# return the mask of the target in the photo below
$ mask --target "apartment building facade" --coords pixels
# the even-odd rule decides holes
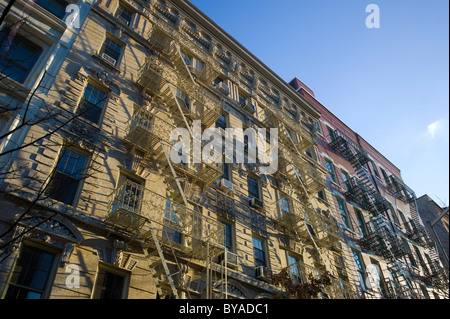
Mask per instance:
[[[320,198],[336,209],[339,216],[341,233],[350,252],[349,264],[353,264],[360,278],[356,283],[361,298],[441,298],[446,295],[446,289],[439,289],[448,285],[448,272],[439,261],[436,248],[419,215],[417,200],[414,191],[403,182],[399,169],[316,99],[313,91],[297,78],[289,83],[321,112],[321,118],[317,124],[319,157],[328,173],[326,190]],[[441,278],[435,273],[442,273]]]
[[[418,198],[417,201],[418,209],[420,217],[423,223],[427,226],[429,231],[435,233],[432,237],[438,248],[439,256],[443,264],[448,267],[449,245],[449,218],[448,207],[442,207],[435,202],[429,195],[425,194]]]
[[[301,95],[188,1],[101,0],[92,3],[66,56],[59,60],[60,67],[42,100],[58,112],[51,118],[30,127],[23,140],[24,148],[18,151],[6,176],[1,199],[0,232],[1,236],[0,298],[154,299],[159,298],[231,298],[242,299],[271,298],[283,289],[271,283],[272,277],[285,268],[294,282],[306,284],[311,278],[330,273],[330,283],[323,288],[319,298],[366,298],[357,287],[361,273],[352,259],[352,246],[342,230],[339,207],[323,199],[319,193],[331,198],[327,167],[322,165],[323,142],[316,126],[323,110],[311,96]],[[232,132],[230,128],[240,128],[247,133],[237,137],[235,144],[244,150],[242,163],[238,152],[228,153],[212,141],[226,141]],[[269,155],[277,148],[278,170],[267,174],[267,164],[252,160],[253,156]],[[225,153],[229,161],[196,161],[198,149],[203,156]],[[273,142],[273,134],[267,129],[267,136],[251,134],[261,128],[277,128],[278,149]],[[173,132],[189,141],[187,149],[170,136]],[[399,176],[399,171],[386,161],[386,170]],[[398,203],[407,215],[409,205]]]

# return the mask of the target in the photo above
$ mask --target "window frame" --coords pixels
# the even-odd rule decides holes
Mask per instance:
[[[121,19],[119,19],[119,15],[121,17],[123,16],[118,14],[120,9],[123,8],[131,13],[130,20],[131,21],[126,21],[129,23],[125,23],[128,27],[131,27],[131,25],[134,21],[136,14],[136,10],[126,3],[127,2],[122,1],[118,1],[118,4],[116,9],[114,13],[114,17],[120,21],[124,23]]]
[[[336,196],[336,198],[338,206],[339,211],[343,220],[343,223],[346,228],[352,231],[354,231],[353,225],[352,225],[348,209],[347,208],[345,200]],[[341,206],[338,204],[341,203],[343,204],[342,207],[344,209],[345,213],[343,211],[342,213]]]
[[[68,144],[62,146],[55,161],[52,169],[49,174],[51,175],[47,182],[44,189],[44,193],[46,193],[48,188],[52,181],[56,172],[63,174],[72,178],[72,176],[70,176],[66,173],[58,170],[58,166],[63,155],[65,151],[72,152],[84,157],[85,158],[84,167],[78,172],[81,176],[77,182],[76,190],[73,194],[73,198],[70,204],[62,201],[53,197],[46,195],[50,198],[57,201],[69,206],[76,207],[78,203],[84,183],[87,176],[82,176],[87,174],[87,172],[90,168],[91,154],[84,150]]]
[[[32,75],[36,73],[37,69],[42,66],[43,60],[47,53],[49,46],[48,44],[32,34],[32,30],[27,30],[27,28],[21,28],[13,38],[17,40],[16,36],[20,38],[20,43],[26,42],[30,45],[40,49],[40,51],[35,60],[30,68],[26,70],[25,74],[23,75],[23,79],[16,79],[7,74],[2,71],[7,65],[11,64],[16,65],[16,63],[11,63],[11,57],[8,57],[8,53],[5,55],[2,54],[3,58],[0,61],[5,61],[7,64],[0,69],[0,74],[2,74],[7,78],[26,87],[27,87],[31,84],[30,82]],[[5,36],[8,29],[10,33],[12,26],[8,27],[5,26],[3,31]],[[23,69],[22,64],[18,64],[20,65],[16,67],[22,70]],[[0,44],[6,40],[6,36]],[[0,42],[2,39],[0,37]]]
[[[255,198],[258,200],[262,201],[261,187],[260,179],[254,177],[250,175],[248,175],[247,178],[247,184],[248,196],[248,200],[252,200],[250,199]],[[249,179],[255,181],[256,183],[256,188],[258,195],[256,196],[252,196],[255,195],[251,193],[250,190]]]
[[[25,246],[28,249],[37,250],[53,255],[50,267],[49,268],[48,273],[42,294],[40,299],[48,299],[50,296],[52,288],[55,278],[57,270],[60,257],[60,250],[45,244],[39,243],[32,240],[27,240],[22,243],[19,251],[18,256],[12,266],[10,275],[7,279],[7,283],[2,297],[0,298],[5,298],[10,286],[12,285],[21,289],[26,289],[31,287],[20,285],[16,283],[12,284],[10,283],[12,275],[15,269]],[[40,289],[31,288],[27,290],[36,291]]]
[[[325,162],[325,164],[328,174],[330,177],[330,181],[339,186],[338,179],[336,173],[336,171],[334,167],[333,163],[330,159],[324,158]],[[329,164],[330,166],[326,165]],[[331,173],[330,171],[331,168]]]
[[[121,291],[121,298],[114,298],[115,300],[126,299],[128,294],[130,279],[130,272],[124,269],[121,269],[105,263],[103,262],[99,262],[91,294],[91,299],[103,300],[105,298],[95,298],[98,293],[97,289],[99,288],[98,285],[99,274],[101,270],[102,271],[109,273],[113,275],[122,277],[123,279]]]
[[[367,275],[366,267],[362,256],[360,251],[353,249],[352,250],[353,262],[354,262],[361,286],[362,290],[366,292],[370,289],[368,288],[366,283]],[[359,266],[357,265],[360,264],[361,268],[361,270]],[[357,261],[355,257],[357,257]]]
[[[269,269],[268,264],[267,241],[267,240],[261,237],[254,234],[253,233],[252,238],[253,255],[254,263],[254,267],[256,268],[262,266]],[[264,259],[262,265],[257,262],[262,260],[256,257],[258,256],[255,254],[255,250],[262,252],[263,256]],[[255,240],[260,242],[262,247],[263,248],[256,248],[255,245]]]
[[[126,47],[126,43],[125,43],[113,35],[108,32],[106,32],[104,38],[98,51],[98,57],[108,65],[116,69],[118,69],[121,63]],[[103,58],[103,54],[105,53],[105,44],[108,39],[111,43],[112,42],[118,46],[120,45],[120,51],[117,58],[115,58],[111,55],[107,54],[110,58],[115,59],[115,64],[112,63]]]
[[[109,99],[109,90],[101,85],[97,84],[94,80],[88,80],[85,85],[83,89],[83,93],[81,95],[76,108],[76,114],[82,119],[86,121],[91,125],[96,127],[100,127],[103,122],[105,114]],[[95,104],[89,101],[85,96],[88,86],[92,87],[92,89],[104,94],[104,98],[102,104],[98,105],[99,101]],[[88,113],[94,109],[92,108],[86,112],[82,115],[78,115],[84,111],[80,109],[84,106],[84,103],[87,103],[99,109],[97,122],[95,122],[85,116],[85,115],[89,116]]]

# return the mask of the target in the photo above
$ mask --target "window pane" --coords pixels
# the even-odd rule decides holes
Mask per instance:
[[[36,3],[59,18],[61,19],[65,16],[66,12],[65,12],[67,5],[68,5],[66,1],[60,0],[36,0]]]
[[[96,88],[89,84],[88,84],[85,89],[84,93],[83,98],[78,108],[78,114],[82,113],[80,116],[96,124],[98,124],[102,112],[103,104],[106,98],[106,94],[102,91]]]
[[[54,258],[54,254],[38,249],[27,246],[23,246],[21,253],[10,279],[10,285],[6,294],[5,299],[37,299],[41,298],[46,286],[53,263]]]
[[[261,266],[266,266],[265,255],[265,253],[262,240],[257,238],[253,238],[253,250],[254,254],[255,264],[256,267]]]
[[[102,52],[106,54],[117,62],[120,57],[122,46],[119,44],[108,38],[106,38],[104,43]]]
[[[37,61],[43,50],[38,46],[19,34],[14,34],[10,29],[6,29],[0,32],[0,72],[14,80],[22,84],[26,79],[31,70]]]
[[[121,17],[126,22],[128,26],[131,21],[133,13],[125,7],[121,5],[120,5],[117,11],[116,17]]]
[[[94,299],[122,299],[122,294],[124,282],[124,277],[107,271],[102,269],[100,269],[98,273],[96,283],[95,290]]]
[[[47,186],[45,192],[47,196],[54,199],[70,205],[72,204],[78,189],[79,183],[82,177],[82,173],[85,167],[87,158],[84,156],[74,151],[67,149],[63,149],[57,165]]]
[[[258,181],[250,177],[247,178],[248,185],[249,199],[254,198],[260,199],[259,198],[259,192]]]

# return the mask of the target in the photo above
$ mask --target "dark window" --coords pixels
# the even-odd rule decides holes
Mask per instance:
[[[317,195],[319,196],[317,197],[323,200],[326,201],[325,193],[324,190],[320,190],[322,191],[319,191]]]
[[[330,178],[333,182],[337,184],[338,183],[334,169],[333,165],[330,161],[326,160],[325,159],[326,166],[329,173]]]
[[[227,180],[230,180],[229,172],[229,168],[228,164],[224,163],[223,166],[223,173],[222,177]]]
[[[129,25],[131,22],[133,14],[133,12],[126,7],[120,4],[118,8],[116,13],[116,17],[120,19],[122,21],[127,25]]]
[[[59,158],[58,163],[48,184],[45,192],[49,197],[67,204],[72,205],[79,186],[79,184],[82,178],[86,163],[87,157],[80,154],[72,150],[64,148]]]
[[[372,161],[371,160],[371,164],[375,174],[377,177],[381,177],[380,176],[377,169],[376,164]]]
[[[20,83],[24,83],[30,72],[40,56],[43,50],[43,49],[29,40],[22,36],[13,32],[9,29],[6,29],[0,32],[0,72],[14,80]]]
[[[253,244],[253,248],[255,264],[256,267],[262,266],[266,266],[266,259],[265,254],[264,241],[261,239],[255,237],[254,236],[252,240]]]
[[[99,124],[100,119],[102,112],[103,106],[106,96],[104,92],[96,88],[90,84],[88,84],[85,89],[83,97],[78,108],[78,114],[81,114],[80,117],[87,119],[87,120],[96,124]]]
[[[94,294],[93,299],[121,299],[123,294],[124,284],[125,279],[123,276],[107,271],[103,269],[99,269],[95,285]]]
[[[259,186],[258,181],[251,177],[248,177],[247,180],[248,189],[249,195],[249,199],[255,198],[260,199],[259,190]]]
[[[335,133],[333,129],[327,126],[328,133],[331,139],[331,141],[334,141],[336,137],[335,138]]]
[[[366,275],[365,266],[362,259],[361,255],[359,252],[352,250],[354,260],[357,270],[359,278],[360,284],[363,290],[367,290],[366,281]]]
[[[337,199],[338,205],[343,221],[344,224],[347,228],[352,229],[348,214],[345,203],[344,201],[338,198]]]
[[[223,221],[220,222],[225,226],[224,230],[225,234],[224,243],[228,252],[232,250],[232,242],[233,244],[232,237],[232,225]]]
[[[52,268],[55,255],[46,251],[24,245],[21,251],[20,256],[16,264],[12,273],[5,299],[42,299],[49,279],[50,272]]]
[[[358,221],[359,227],[363,235],[363,236],[367,236],[367,231],[366,226],[364,220],[364,218],[361,211],[360,211],[355,208],[355,213]]]
[[[66,8],[68,4],[66,1],[60,0],[36,0],[35,2],[42,7],[57,17],[61,19],[65,16],[66,12]]]
[[[221,116],[216,122],[215,127],[217,128],[221,128],[225,130],[227,127],[227,122],[226,117],[225,115],[221,115]]]
[[[121,55],[122,47],[122,45],[109,38],[105,39],[101,52],[103,58],[103,54],[107,55],[106,59],[111,63],[111,64],[116,65]],[[112,58],[113,60],[110,59]]]

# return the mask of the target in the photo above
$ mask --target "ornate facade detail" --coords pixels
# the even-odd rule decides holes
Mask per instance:
[[[124,250],[125,250],[127,246],[123,241],[115,240],[113,244],[113,250],[112,255],[111,262],[113,265],[118,267],[121,266],[124,255]]]

